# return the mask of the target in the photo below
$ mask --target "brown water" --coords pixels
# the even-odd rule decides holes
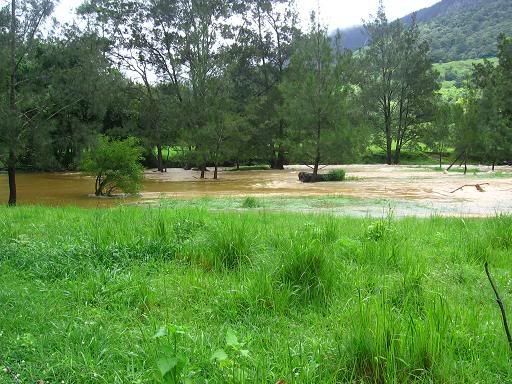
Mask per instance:
[[[166,173],[146,172],[143,190],[140,197],[124,199],[113,199],[97,198],[91,195],[94,190],[94,178],[76,173],[19,173],[17,179],[19,204],[37,204],[57,206],[66,205],[74,205],[86,207],[106,207],[120,204],[155,201],[161,198],[186,198],[233,196],[309,196],[338,195],[368,199],[388,199],[392,201],[413,201],[430,204],[435,208],[478,215],[499,212],[512,212],[512,178],[496,178],[484,173],[477,176],[464,176],[459,173],[446,174],[416,167],[367,165],[344,166],[350,180],[340,183],[327,183],[303,184],[298,181],[297,174],[304,167],[294,166],[282,171],[250,171],[232,172],[222,169],[217,181],[211,179],[214,173],[208,172],[206,180],[199,180],[199,172],[171,169]],[[8,191],[6,174],[0,174],[0,201],[7,200]],[[463,184],[490,183],[485,187],[486,193],[478,192],[475,188],[469,187],[455,193],[450,193]],[[501,172],[510,172],[510,168],[502,168]]]

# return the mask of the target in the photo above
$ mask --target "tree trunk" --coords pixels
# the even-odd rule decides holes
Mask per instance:
[[[398,165],[400,163],[401,151],[401,144],[397,144],[399,143],[397,142],[395,150],[394,159],[394,164]]]
[[[240,163],[238,159],[236,162],[236,170],[240,170]]]
[[[167,148],[167,152],[166,163],[165,172],[167,172],[167,166],[169,163],[171,148],[169,145]]]
[[[465,152],[461,152],[457,157],[450,165],[447,169],[447,171],[449,171],[461,157],[464,153]]]
[[[317,121],[316,143],[316,151],[315,162],[313,171],[313,175],[315,178],[318,174],[319,165],[321,157],[321,148],[320,150],[321,142],[321,126],[319,121]],[[316,118],[320,119],[320,115]]]
[[[283,151],[281,147],[278,148],[277,156],[275,157],[274,158],[271,164],[271,168],[273,169],[282,170],[284,169],[284,155]]]
[[[11,5],[10,49],[11,69],[9,87],[9,104],[10,110],[14,118],[17,119],[16,112],[16,38],[16,1],[12,0]],[[16,157],[15,150],[12,146],[9,151],[8,166],[9,194],[8,206],[16,206],[17,199],[16,180]],[[15,146],[15,143],[10,144]]]
[[[218,168],[217,164],[215,164],[214,173],[214,180],[217,180],[218,178]]]
[[[391,129],[389,120],[387,116],[386,115],[385,122],[386,143],[386,163],[389,165],[393,164],[392,163],[392,144]]]
[[[315,178],[318,174],[319,166],[319,161],[315,161],[315,164],[313,170],[313,175]]]
[[[206,168],[203,164],[201,167],[201,172],[200,179],[205,179],[205,172]]]
[[[8,163],[8,171],[9,193],[9,198],[8,205],[12,207],[16,206],[17,200],[16,177],[16,161],[15,156],[13,151],[10,151]]]
[[[157,148],[157,157],[158,171],[160,172],[164,172],[163,161],[162,149],[162,145],[158,143]]]
[[[442,167],[442,152],[439,152],[439,166],[441,170]]]
[[[467,150],[464,155],[464,175],[468,174],[467,173]]]
[[[386,134],[386,162],[388,165],[392,165],[392,143],[391,138],[388,132]]]
[[[496,160],[493,160],[492,165],[492,170],[494,173],[495,169]]]

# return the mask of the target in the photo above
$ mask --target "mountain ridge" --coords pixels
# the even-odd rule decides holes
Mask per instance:
[[[426,39],[431,43],[433,60],[437,62],[445,62],[461,60],[494,57],[497,51],[496,43],[499,33],[512,34],[512,5],[512,0],[443,0],[429,7],[424,8],[400,18],[401,21],[407,24],[411,22],[413,14],[416,14],[416,19]],[[356,50],[362,47],[368,43],[368,38],[362,25],[338,30],[342,34],[345,48]]]

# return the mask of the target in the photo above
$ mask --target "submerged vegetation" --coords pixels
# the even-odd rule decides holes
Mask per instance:
[[[391,216],[378,220],[261,212],[247,213],[214,213],[199,209],[173,209],[121,208],[102,210],[24,208],[0,210],[0,377],[0,382],[8,382],[15,374],[19,382],[192,383],[304,383],[465,382],[500,383],[512,381],[509,350],[497,308],[482,265],[489,260],[496,281],[503,291],[505,302],[510,300],[508,264],[512,245],[512,218],[502,216],[491,219],[395,219]]]

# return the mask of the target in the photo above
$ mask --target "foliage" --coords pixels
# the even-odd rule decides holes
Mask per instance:
[[[400,21],[388,22],[382,2],[377,15],[373,20],[366,23],[365,28],[371,39],[370,45],[363,51],[359,61],[361,70],[359,75],[360,99],[369,120],[376,130],[374,138],[376,143],[382,143],[385,150],[387,164],[399,164],[403,146],[417,143],[422,125],[430,121],[434,107],[435,93],[438,87],[436,80],[438,76],[433,68],[429,44],[422,35],[415,21],[409,26],[404,26]]]
[[[346,176],[346,175],[345,171],[341,169],[337,169],[337,170],[330,170],[326,176],[326,181],[344,181]]]
[[[435,69],[439,74],[439,81],[441,86],[440,93],[446,102],[454,104],[461,101],[464,95],[464,87],[466,83],[471,77],[473,71],[474,65],[483,63],[485,59],[470,59],[468,60],[464,60],[445,63],[438,63],[433,65]],[[497,58],[492,58],[488,61],[495,63],[497,62]]]
[[[495,57],[498,50],[495,43],[497,35],[501,33],[510,34],[512,30],[512,23],[509,16],[512,11],[512,3],[507,0],[442,0],[430,7],[418,10],[415,15],[423,35],[431,43],[433,61],[444,63],[454,61]],[[366,45],[368,41],[368,35],[361,26],[340,30],[345,39],[344,46],[353,50],[357,50]],[[400,20],[408,25],[413,15],[407,15]]]
[[[510,88],[512,84],[512,38],[501,35],[498,40],[499,51],[497,65],[490,61],[486,61],[475,65],[471,81],[467,83],[466,96],[463,101],[464,111],[457,133],[457,146],[459,150],[485,161],[490,161],[493,165],[498,162],[508,160],[512,154],[511,149],[512,137],[510,130],[512,123],[512,111],[509,105],[512,99]]]
[[[292,58],[283,83],[281,87],[285,104],[285,115],[289,128],[289,136],[293,142],[298,143],[294,147],[295,156],[301,163],[312,164],[313,176],[317,176],[320,163],[332,161],[338,155],[357,150],[354,145],[356,133],[350,129],[348,115],[350,111],[350,96],[352,89],[350,85],[350,77],[352,61],[350,53],[334,54],[340,50],[333,49],[326,30],[322,29],[313,13],[309,33],[297,42],[296,50]]]
[[[92,150],[86,153],[82,163],[82,170],[96,177],[95,186],[95,192],[96,196],[110,196],[117,191],[122,191],[126,193],[135,193],[139,191],[143,177],[143,169],[140,163],[142,153],[142,149],[135,138],[130,138],[122,140],[111,139],[105,136],[100,136],[96,145]]]

